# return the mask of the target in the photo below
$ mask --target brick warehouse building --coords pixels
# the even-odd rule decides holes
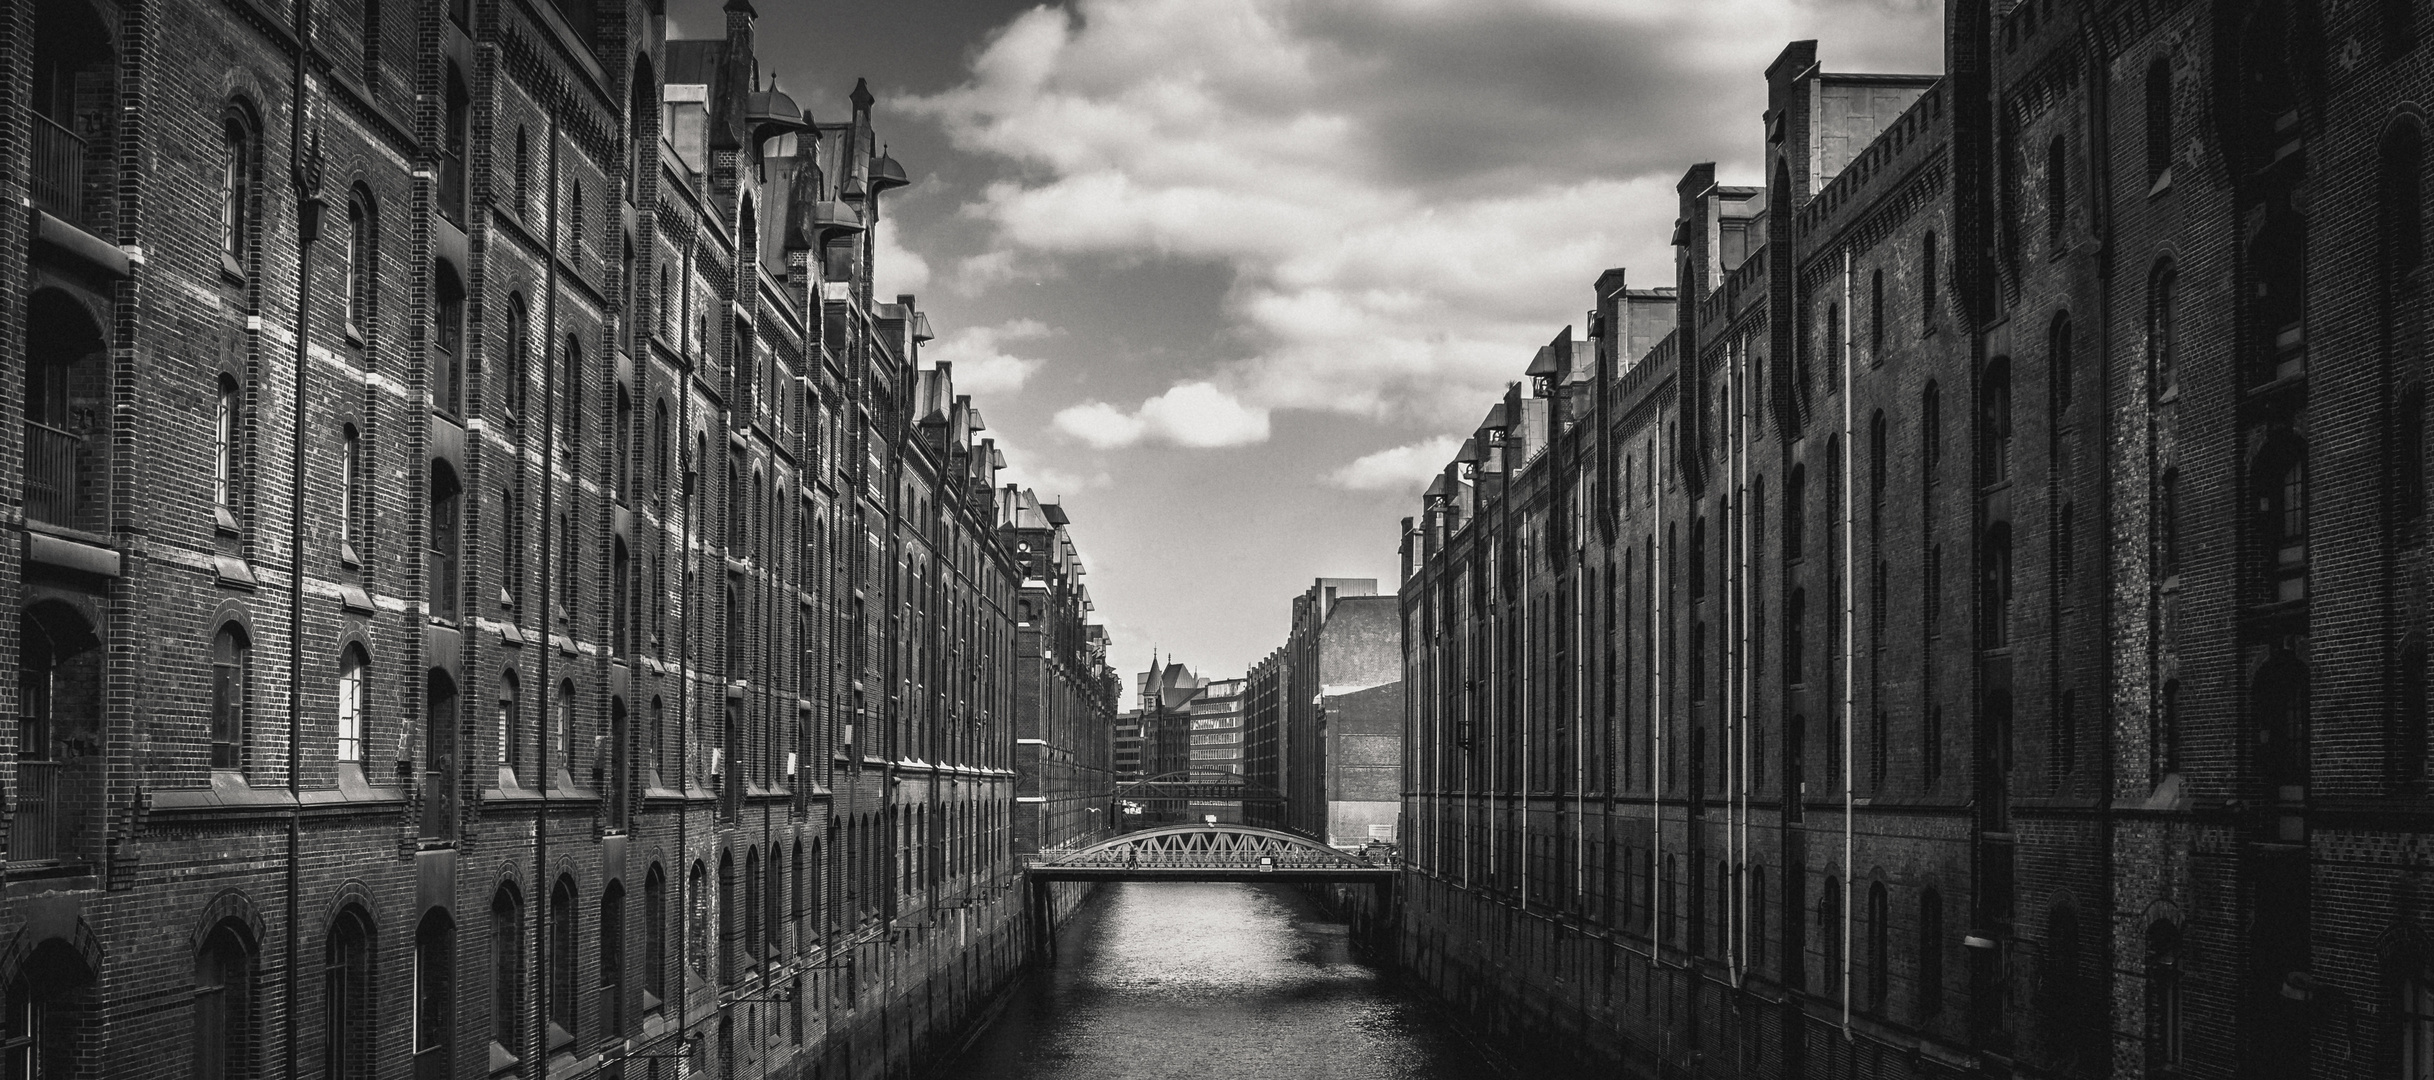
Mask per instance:
[[[1846,75],[1822,69],[1814,43],[1793,43],[1768,70],[1761,184],[1734,188],[1700,165],[1683,177],[1670,287],[1634,290],[1618,270],[1598,280],[1586,338],[1558,334],[1434,484],[1404,539],[1408,725],[1403,959],[1482,1022],[1645,1076],[2423,1077],[2434,1059],[2434,953],[2429,936],[2423,312],[2427,101],[2434,88],[2434,15],[2420,2],[1951,0],[1945,77]]]
[[[720,38],[670,41],[656,5],[485,0],[425,5],[18,0],[0,7],[0,197],[29,208],[0,263],[0,383],[14,397],[0,581],[19,614],[0,633],[13,753],[0,753],[8,849],[0,927],[0,1053],[10,1077],[284,1076],[903,1075],[931,1039],[961,1023],[1024,959],[1014,857],[1018,669],[1016,511],[1032,497],[996,479],[1003,462],[946,369],[918,363],[929,325],[910,297],[872,297],[870,235],[905,171],[876,147],[867,90],[835,121],[815,121],[755,70],[752,6],[731,0]]]

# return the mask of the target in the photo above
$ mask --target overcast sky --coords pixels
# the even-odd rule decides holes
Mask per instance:
[[[1941,0],[758,0],[761,64],[819,121],[843,119],[854,78],[866,76],[877,98],[875,126],[916,182],[886,197],[877,253],[879,294],[916,293],[939,335],[925,355],[954,363],[959,390],[973,394],[1018,479],[1066,506],[1119,671],[1141,671],[1154,648],[1213,676],[1238,674],[1284,640],[1291,598],[1317,577],[1374,577],[1394,591],[1399,523],[1468,425],[1562,326],[1581,323],[1600,270],[1625,266],[1634,285],[1669,285],[1673,184],[1692,163],[1716,160],[1726,181],[1756,183],[1765,66],[1790,39],[1817,38],[1828,71],[1940,72]],[[722,24],[717,0],[676,0],[673,35],[712,37]]]

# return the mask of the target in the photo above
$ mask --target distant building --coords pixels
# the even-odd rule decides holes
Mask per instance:
[[[1128,710],[1117,715],[1114,722],[1113,754],[1115,778],[1120,783],[1142,780],[1143,728],[1143,714],[1138,710]]]
[[[1283,720],[1286,664],[1284,651],[1281,647],[1253,665],[1244,682],[1244,779],[1250,789],[1278,792],[1283,790]],[[1285,826],[1285,807],[1279,802],[1250,801],[1245,804],[1243,822],[1272,829]]]
[[[1244,740],[1243,679],[1211,680],[1189,706],[1188,752],[1191,772],[1196,779],[1240,778],[1243,773]],[[1238,800],[1191,802],[1187,808],[1187,819],[1198,821],[1213,816],[1220,822],[1241,824],[1243,804]]]
[[[1032,491],[1007,488],[1005,502],[1012,510],[999,531],[1000,544],[1011,553],[1021,578],[1015,602],[1016,669],[1015,673],[1016,789],[1013,842],[1018,853],[1083,843],[1113,827],[1113,716],[1120,694],[1118,678],[1106,666],[1107,638],[1103,627],[1086,622],[1093,605],[1082,579],[1086,572],[1068,532],[1069,519],[1061,505],[1040,502]]]
[[[1281,772],[1286,796],[1285,823],[1290,828],[1345,847],[1395,838],[1400,799],[1402,642],[1399,603],[1395,597],[1377,595],[1375,579],[1321,579],[1293,602],[1292,629],[1283,653]]]

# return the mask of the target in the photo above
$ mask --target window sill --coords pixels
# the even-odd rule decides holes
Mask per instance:
[[[220,272],[224,283],[234,286],[243,287],[247,282],[247,275],[243,266],[233,257],[224,252],[220,256]]]
[[[2168,166],[2156,176],[2146,197],[2151,201],[2158,199],[2170,193],[2173,186],[2172,169]]]

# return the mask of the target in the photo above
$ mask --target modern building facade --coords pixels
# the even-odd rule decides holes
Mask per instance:
[[[1403,595],[1409,711],[1404,959],[1483,1022],[1643,1076],[2317,1077],[2412,1074],[2434,1042],[2425,895],[2426,791],[2424,249],[2429,17],[2417,4],[1951,2],[1944,77],[1842,75],[1796,42],[1769,68],[1758,182],[1736,188],[1699,165],[1682,178],[1670,290],[1633,290],[1618,270],[1596,283],[1586,339],[1558,334],[1478,427],[1406,530]]]
[[[866,89],[816,121],[756,70],[751,5],[733,0],[709,39],[672,41],[657,6],[638,3],[179,4],[20,0],[0,7],[0,197],[28,210],[0,246],[0,384],[12,398],[0,585],[19,614],[0,634],[8,859],[0,880],[0,984],[10,1076],[259,1076],[900,1075],[1019,966],[1017,686],[1024,567],[1005,539],[1029,496],[996,482],[1001,460],[947,369],[919,361],[929,323],[912,298],[871,295],[872,232],[905,170],[878,148]],[[1098,646],[1086,634],[1056,678],[1082,679]]]
[[[1244,679],[1216,679],[1208,681],[1190,704],[1187,713],[1189,768],[1195,779],[1239,782],[1244,770]],[[1186,807],[1187,820],[1200,821],[1213,817],[1221,823],[1242,823],[1243,803],[1237,800],[1190,801]]]

